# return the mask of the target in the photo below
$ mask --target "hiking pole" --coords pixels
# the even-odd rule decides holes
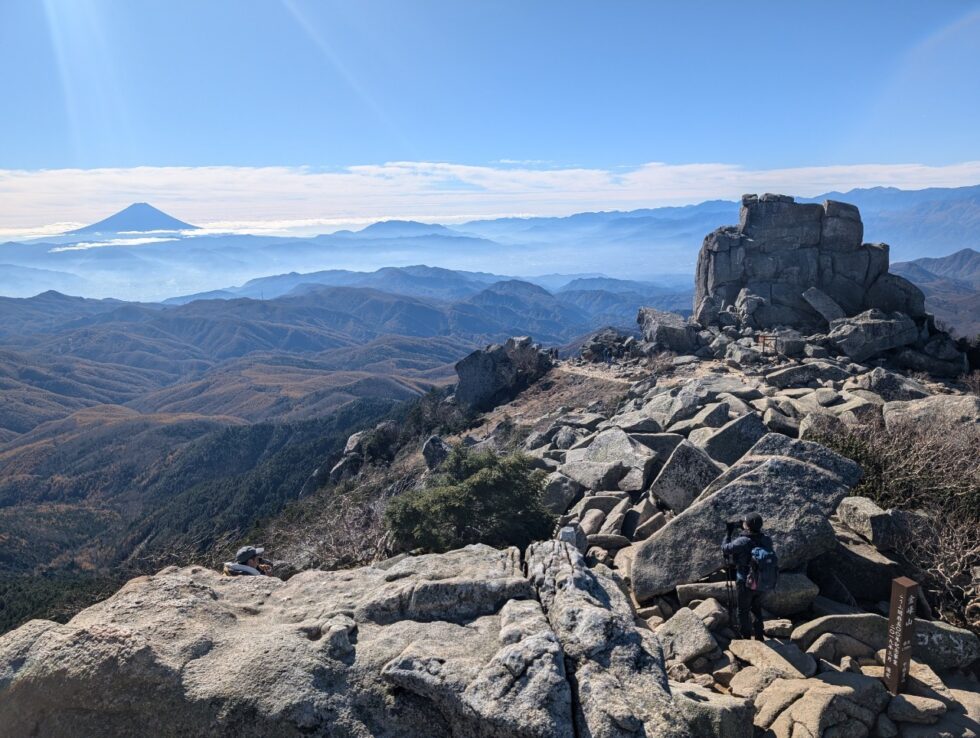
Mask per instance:
[[[734,563],[731,557],[726,554],[726,582],[727,604],[729,615],[729,621],[733,626],[737,621],[737,606],[735,594],[735,589],[733,573],[734,573]]]
[[[734,560],[731,554],[725,553],[726,585],[727,605],[729,616],[730,627],[734,629],[737,622],[737,606],[735,592],[734,576],[735,572]],[[734,527],[731,522],[726,525],[726,543],[730,543],[733,535]]]

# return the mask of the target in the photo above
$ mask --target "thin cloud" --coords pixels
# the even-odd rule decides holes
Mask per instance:
[[[746,192],[780,192],[806,196],[860,187],[891,186],[907,189],[965,186],[980,183],[980,161],[938,166],[915,164],[867,164],[769,169],[753,169],[726,163],[667,164],[654,162],[628,168],[546,168],[527,165],[482,166],[437,162],[402,161],[327,170],[310,167],[155,167],[41,170],[0,170],[0,201],[5,202],[0,221],[0,237],[12,238],[60,232],[52,224],[92,223],[136,201],[147,201],[180,219],[206,228],[209,232],[300,233],[325,232],[391,218],[457,223],[470,219],[522,215],[565,215],[586,210],[609,210],[689,204],[711,199],[734,199]]]

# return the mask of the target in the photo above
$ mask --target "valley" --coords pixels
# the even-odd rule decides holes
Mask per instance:
[[[313,471],[337,457],[350,432],[392,413],[402,403],[452,383],[454,363],[474,349],[516,334],[532,333],[553,345],[565,345],[606,324],[629,325],[640,305],[652,301],[671,306],[691,299],[641,282],[566,280],[574,289],[550,291],[529,282],[427,267],[384,269],[374,273],[287,275],[262,280],[225,299],[192,299],[155,303],[72,297],[51,290],[29,298],[0,298],[0,506],[0,583],[22,592],[21,602],[37,602],[41,610],[6,610],[15,619],[65,606],[63,599],[102,591],[124,575],[153,569],[165,561],[199,559],[297,498]]]

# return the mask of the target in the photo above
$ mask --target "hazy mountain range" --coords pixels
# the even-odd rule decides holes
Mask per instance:
[[[412,266],[365,273],[335,271],[265,278],[222,293],[222,299],[182,299],[166,304],[72,297],[51,291],[29,298],[0,298],[0,522],[6,546],[0,557],[0,578],[33,570],[62,572],[110,566],[149,550],[148,536],[159,540],[227,516],[249,526],[260,508],[272,515],[299,492],[303,479],[341,447],[347,433],[403,401],[453,380],[453,364],[479,345],[525,333],[551,345],[568,343],[587,332],[609,323],[630,327],[641,304],[688,308],[691,296],[655,284],[590,277],[542,279],[566,283],[553,293],[537,284],[486,274]]]
[[[919,286],[925,294],[927,308],[953,332],[961,336],[970,337],[980,336],[980,252],[972,249],[964,249],[945,257],[927,257],[908,262],[892,264],[891,271],[905,277]]]
[[[554,290],[565,283],[546,283],[532,275],[556,272],[555,265],[572,274],[626,278],[675,286],[678,280],[690,279],[703,236],[716,227],[738,221],[737,202],[710,201],[691,206],[577,214],[566,217],[505,218],[446,225],[399,221],[378,222],[358,231],[343,231],[306,238],[208,233],[175,219],[145,203],[137,203],[100,222],[60,236],[0,244],[0,294],[26,297],[52,288],[81,296],[157,301],[188,294],[229,290],[229,284],[246,286],[253,279],[293,272],[320,275],[319,279],[341,280],[343,271],[365,271],[423,263],[476,273],[506,273]],[[913,191],[879,188],[828,193],[811,200],[839,199],[858,204],[865,219],[865,240],[891,243],[893,261],[945,256],[966,248],[980,249],[980,186]]]

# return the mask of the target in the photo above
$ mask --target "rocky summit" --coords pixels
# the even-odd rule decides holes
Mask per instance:
[[[889,272],[889,245],[863,242],[864,228],[856,206],[831,200],[821,204],[798,203],[784,194],[744,195],[738,225],[719,228],[706,237],[700,252],[696,271],[693,322],[657,311],[641,311],[639,318],[646,339],[676,352],[729,357],[739,361],[752,360],[757,345],[745,340],[746,333],[767,333],[782,341],[784,352],[819,356],[829,349],[860,361],[886,356],[898,367],[955,377],[967,370],[966,358],[947,333],[937,327],[934,318],[925,312],[923,291],[904,278]]]
[[[914,318],[925,317],[923,293],[906,279],[888,273],[889,245],[863,243],[864,228],[857,207],[832,200],[821,205],[796,203],[792,197],[769,194],[743,196],[739,225],[719,228],[707,236],[699,256],[695,286],[695,314],[700,323],[712,324],[722,318],[719,313],[734,310],[737,316],[762,328],[790,325],[817,329],[836,319],[874,308],[905,313]]]
[[[443,553],[401,552],[358,568],[335,571],[307,569],[284,581],[270,577],[225,577],[202,567],[169,568],[137,580],[63,624],[35,619],[0,638],[0,733],[19,736],[364,736],[840,738],[980,735],[980,562],[975,561],[975,528],[941,530],[915,504],[892,507],[861,486],[881,470],[867,460],[870,438],[908,438],[931,427],[952,455],[948,474],[975,475],[980,436],[980,399],[946,378],[957,359],[914,294],[887,274],[887,250],[864,244],[857,210],[841,204],[799,205],[776,195],[745,198],[741,225],[709,234],[698,269],[699,308],[693,320],[644,308],[639,315],[643,338],[604,333],[583,345],[583,357],[560,360],[523,337],[475,353],[458,363],[459,385],[445,404],[468,412],[466,431],[429,435],[397,459],[397,493],[420,487],[463,447],[520,455],[543,476],[540,504],[557,519],[552,538],[520,548],[476,544]],[[935,586],[916,599],[910,673],[901,695],[890,695],[883,683],[891,579],[902,574],[935,584],[934,573],[916,563],[910,542],[952,542],[957,571],[946,570],[962,606],[957,619],[948,617]],[[719,547],[728,523],[759,511],[779,557],[779,580],[761,597],[765,640],[745,640],[738,632],[726,562]],[[372,472],[366,441],[395,444],[396,428],[384,423],[350,438],[338,465],[322,475],[324,483],[353,486]],[[937,372],[910,377],[900,372],[911,356]],[[853,454],[840,438],[865,439]]]

